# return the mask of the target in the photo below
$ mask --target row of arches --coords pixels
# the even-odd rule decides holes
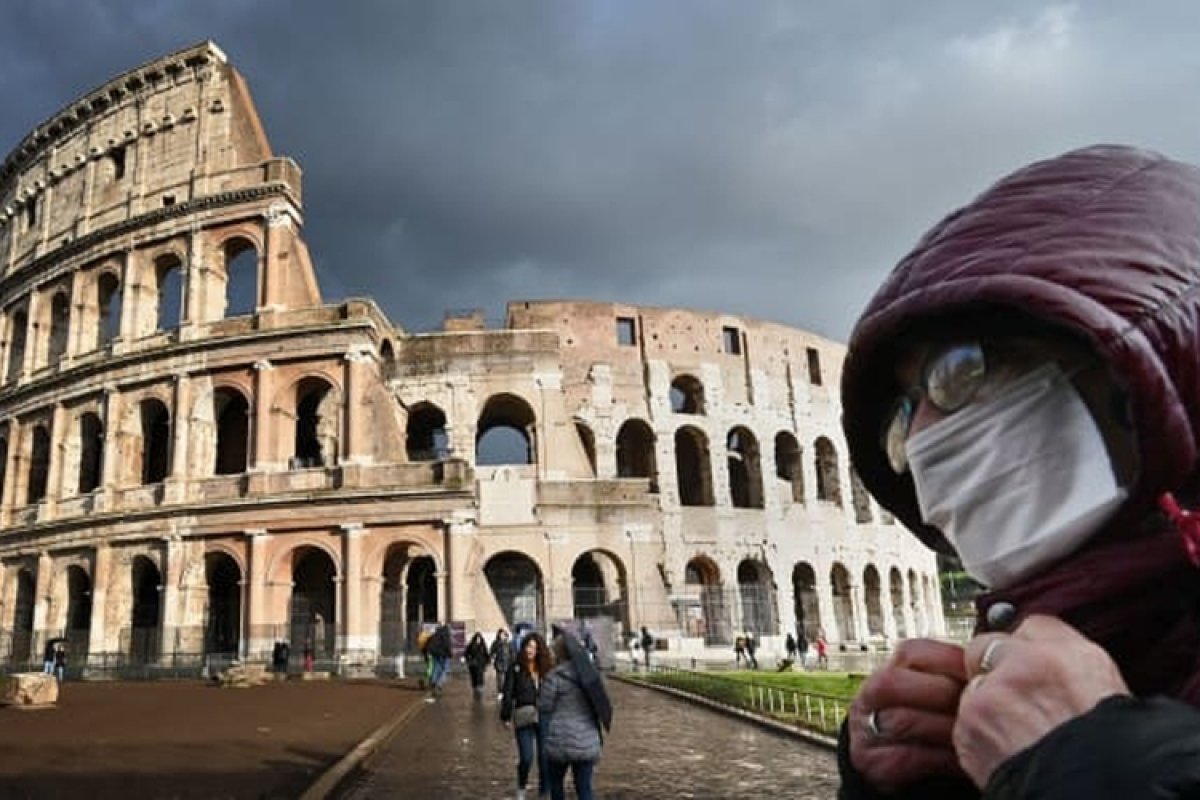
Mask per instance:
[[[14,382],[23,373],[58,363],[64,358],[104,348],[120,335],[143,336],[173,329],[188,321],[200,321],[198,310],[188,309],[185,260],[178,252],[170,251],[154,256],[137,277],[132,269],[108,262],[78,274],[73,281],[68,279],[38,290],[35,295],[15,301],[4,310],[2,323],[5,334],[3,345],[4,382]],[[258,303],[259,254],[256,245],[247,237],[233,236],[220,245],[220,266],[214,273],[224,282],[223,317],[232,317],[253,313]],[[141,322],[123,328],[122,320],[133,316]]]

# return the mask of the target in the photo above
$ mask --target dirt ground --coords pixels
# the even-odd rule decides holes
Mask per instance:
[[[199,682],[167,681],[142,683],[64,683],[57,708],[31,711],[0,707],[0,798],[122,798],[126,800],[184,798],[273,800],[298,797],[322,773],[378,727],[424,697],[414,686],[391,682],[291,681],[241,689],[225,689]]]

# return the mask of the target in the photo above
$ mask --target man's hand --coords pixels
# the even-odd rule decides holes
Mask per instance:
[[[1117,667],[1105,651],[1058,618],[1031,615],[1011,634],[984,634],[971,641],[965,652],[965,665],[971,680],[962,696],[953,733],[954,747],[963,768],[977,786],[983,789],[997,767],[1063,723],[1089,711],[1108,696],[1130,693]]]
[[[934,775],[961,774],[952,742],[952,734],[960,697],[967,678],[964,666],[964,653],[961,647],[927,639],[903,640],[887,664],[869,677],[852,703],[848,717],[851,762],[870,784],[884,791],[897,789],[916,780]]]

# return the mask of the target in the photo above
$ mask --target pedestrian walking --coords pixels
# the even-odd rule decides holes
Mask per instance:
[[[817,659],[817,667],[820,669],[828,669],[828,645],[823,632],[819,632],[815,644]]]
[[[426,643],[425,649],[431,664],[429,680],[432,695],[436,697],[442,693],[443,687],[449,671],[449,663],[452,653],[452,643],[451,634],[448,626],[440,623]]]
[[[500,719],[514,730],[518,753],[517,774],[517,800],[525,800],[527,783],[535,756],[538,762],[538,796],[548,794],[548,777],[543,746],[544,732],[538,709],[538,697],[544,679],[551,669],[552,665],[550,653],[543,638],[536,631],[525,634],[520,652],[505,674],[500,706]]]
[[[758,665],[756,654],[757,644],[755,638],[752,633],[747,632],[745,638],[745,648],[748,665],[751,669],[758,670]]]
[[[810,647],[808,639],[804,633],[800,631],[799,638],[796,643],[799,662],[803,669],[807,669],[807,660]]]
[[[498,629],[489,651],[496,679],[497,700],[501,699],[504,679],[508,668],[514,659],[513,651],[507,630],[502,627]]]
[[[55,647],[54,651],[53,668],[53,673],[61,684],[65,679],[65,670],[67,663],[67,654],[65,644],[60,641]]]
[[[794,663],[796,661],[798,652],[798,644],[793,634],[790,632],[786,634],[785,643],[785,649],[787,658]]]
[[[483,696],[485,672],[490,660],[490,654],[486,643],[481,633],[476,632],[472,637],[465,650],[463,658],[468,668],[473,695],[476,701],[481,701]]]
[[[641,645],[643,652],[644,665],[648,671],[650,667],[650,653],[655,645],[655,640],[653,636],[648,630],[646,626],[642,626],[641,631]]]
[[[54,670],[55,654],[55,649],[58,639],[49,639],[44,647],[43,668],[44,674],[53,674]]]
[[[571,772],[578,800],[593,800],[592,779],[595,765],[601,754],[600,722],[583,687],[583,678],[568,649],[567,633],[560,633],[554,640],[553,647],[556,663],[544,682],[538,703],[540,713],[546,721],[544,742],[551,800],[565,800],[565,773]],[[601,681],[599,675],[591,667],[593,681]]]
[[[745,657],[745,637],[740,635],[735,637],[734,645],[735,661],[735,667],[740,667]]]

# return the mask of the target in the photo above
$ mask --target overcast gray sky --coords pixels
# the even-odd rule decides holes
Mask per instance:
[[[497,322],[508,299],[576,298],[721,310],[784,322],[842,340],[876,285],[926,228],[1000,176],[1032,160],[1098,141],[1134,144],[1200,163],[1200,4],[1194,0],[1072,3],[953,0],[832,0],[826,3],[747,0],[352,1],[216,0],[5,0],[0,15],[0,146],[6,154],[31,128],[89,89],[141,63],[206,38],[216,41],[247,78],[275,151],[297,159],[305,171],[306,234],[327,300],[372,295],[401,328],[435,329],[447,309],[482,308]]]

